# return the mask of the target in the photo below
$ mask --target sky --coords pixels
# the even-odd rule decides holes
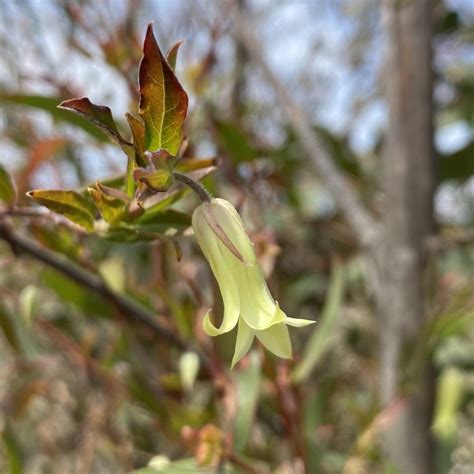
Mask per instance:
[[[338,133],[347,133],[351,147],[359,154],[370,153],[387,123],[387,109],[382,99],[375,99],[383,60],[383,44],[378,11],[373,0],[299,0],[291,1],[249,0],[250,20],[256,25],[255,34],[260,39],[264,55],[273,70],[288,87],[295,99],[304,106],[315,121]],[[117,118],[130,108],[129,98],[125,82],[101,59],[98,50],[92,61],[70,50],[64,40],[67,28],[54,0],[0,0],[0,38],[10,34],[14,36],[13,48],[4,56],[3,62],[22,60],[21,66],[26,76],[46,73],[53,74],[70,84],[97,103],[109,105]],[[211,39],[201,25],[203,21],[212,21],[219,4],[202,0],[142,0],[142,11],[138,21],[145,27],[150,20],[154,20],[158,38],[167,43],[165,48],[177,39],[185,39],[177,75],[183,74],[184,64],[193,64],[205,50]],[[443,152],[456,151],[473,138],[473,132],[467,123],[457,121],[437,128],[435,139],[436,147]],[[436,44],[435,67],[449,68],[453,59],[470,63],[474,69],[474,49],[458,44]],[[361,36],[353,18],[356,13],[370,32],[370,39],[364,42],[364,53],[356,73],[351,66],[347,53]],[[232,42],[225,37],[217,44],[217,53],[223,74],[232,74]],[[110,172],[106,160],[97,159],[95,148],[84,146],[84,158],[91,157],[88,167],[91,176],[103,176]],[[266,101],[271,109],[274,98],[257,73],[250,81],[256,99]],[[445,0],[457,10],[464,22],[474,18],[473,0]],[[43,82],[21,80],[21,88],[29,93],[49,94],[48,88]],[[9,90],[16,88],[11,69],[0,66],[0,87]],[[18,151],[10,143],[2,143],[3,153],[0,160],[12,164],[19,159]],[[111,20],[120,19],[124,12],[121,0],[106,0],[103,5],[113,5]],[[100,151],[119,166],[121,160],[112,146]],[[272,119],[264,126],[270,139],[279,135]],[[56,126],[39,114],[47,134]],[[38,185],[47,185],[48,175],[42,181]],[[0,111],[0,131],[3,120]],[[67,166],[64,171],[67,182]],[[356,104],[361,104],[355,113]]]

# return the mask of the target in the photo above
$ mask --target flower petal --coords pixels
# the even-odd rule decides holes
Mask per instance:
[[[233,277],[233,274],[221,252],[218,239],[203,219],[200,219],[199,214],[195,212],[193,215],[193,227],[196,238],[206,258],[209,262],[210,266],[219,286],[224,306],[224,316],[220,327],[218,329],[210,320],[209,311],[204,318],[203,327],[206,333],[212,336],[220,335],[233,329],[237,323],[240,311],[240,307],[239,290]]]
[[[262,331],[257,331],[255,333],[257,337],[267,349],[276,355],[283,358],[292,358],[292,351],[291,342],[288,329],[285,324],[281,323],[282,324],[276,324]]]
[[[228,316],[224,315],[221,325],[217,327],[211,322],[210,317],[212,310],[209,310],[204,317],[203,322],[203,328],[206,333],[210,336],[218,336],[230,331],[234,328],[237,323],[238,317],[238,312],[236,317]]]
[[[296,318],[286,317],[283,321],[285,324],[290,326],[297,327],[302,327],[316,323],[316,321],[312,320],[302,319]]]
[[[213,221],[216,223],[242,256],[244,260],[243,263],[249,265],[254,265],[256,262],[254,247],[245,230],[241,217],[231,203],[223,199],[215,198],[210,202],[210,212],[206,214],[212,217]],[[227,242],[221,241],[227,246]]]
[[[240,300],[240,315],[250,327],[256,330],[263,330],[273,325],[282,322],[287,315],[280,309],[273,299],[269,291],[260,268],[257,266],[242,268],[242,271],[236,274],[236,282],[239,288]]]
[[[237,362],[241,360],[245,355],[248,351],[254,339],[255,333],[241,318],[239,321],[235,348],[234,355],[232,361],[231,368],[233,368]]]

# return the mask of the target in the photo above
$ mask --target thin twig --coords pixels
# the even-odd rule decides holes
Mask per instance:
[[[45,208],[33,207],[19,207],[11,206],[13,207],[4,208],[0,209],[0,218],[5,217],[46,217],[49,215],[49,211]]]
[[[20,207],[12,206],[5,208],[0,208],[0,219],[7,217],[16,217],[36,219],[46,219],[59,225],[62,225],[73,231],[77,234],[86,235],[87,233],[84,228],[61,215],[53,212],[48,209],[40,207]]]
[[[75,263],[63,256],[53,252],[46,248],[38,244],[34,241],[24,237],[14,230],[8,223],[0,221],[0,238],[9,243],[14,252],[22,252],[27,254],[57,270],[64,274],[85,288],[89,289],[103,298],[113,305],[125,318],[139,322],[149,328],[157,335],[166,340],[171,344],[181,349],[186,349],[184,342],[180,339],[171,331],[159,323],[156,319],[155,313],[131,298],[117,293],[110,289],[106,284],[102,278],[90,272],[85,270]]]
[[[250,58],[260,67],[266,79],[274,90],[279,101],[283,106],[286,112],[288,121],[294,130],[305,152],[312,161],[317,172],[324,181],[344,215],[353,228],[359,240],[363,245],[370,246],[378,240],[380,235],[379,226],[377,222],[367,210],[356,191],[352,188],[337,167],[312,128],[311,121],[304,112],[292,99],[287,89],[280,81],[267,64],[262,54],[260,44],[254,35],[252,27],[249,23],[249,18],[243,18],[235,8],[233,18],[237,40],[246,48]]]

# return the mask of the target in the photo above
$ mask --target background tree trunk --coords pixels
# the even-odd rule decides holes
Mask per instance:
[[[381,365],[380,396],[383,404],[390,404],[403,390],[407,395],[402,415],[389,427],[384,441],[389,458],[400,472],[410,474],[427,474],[433,472],[430,430],[433,392],[431,370],[427,363],[417,374],[416,380],[402,389],[400,379],[408,365],[403,361],[406,350],[413,354],[426,317],[423,277],[426,258],[425,251],[427,238],[433,233],[433,207],[434,173],[431,46],[432,24],[432,0],[386,1],[382,7],[386,42],[386,65],[384,81],[390,118],[384,155],[384,191],[385,199],[383,219],[385,236],[378,257],[381,284],[378,293],[378,307],[380,319]]]

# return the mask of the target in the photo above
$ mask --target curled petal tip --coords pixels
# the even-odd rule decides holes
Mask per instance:
[[[216,327],[212,322],[210,318],[211,311],[213,310],[209,310],[204,317],[203,322],[203,328],[206,333],[210,336],[218,336],[230,331],[234,328],[237,323],[237,318],[231,318],[225,315],[222,322],[220,326]]]

